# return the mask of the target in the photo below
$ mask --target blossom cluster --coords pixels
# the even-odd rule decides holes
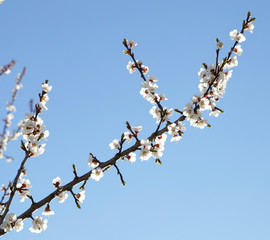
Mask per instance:
[[[171,136],[172,134],[171,142],[175,141],[175,142],[179,141],[182,137],[183,133],[186,129],[184,125],[181,121],[177,121],[176,123],[171,123],[173,124],[168,125],[167,130],[168,128],[168,132]]]
[[[9,187],[6,187],[3,183],[0,189],[1,193],[2,191],[3,193],[2,199],[4,200],[5,197],[10,195],[11,192]],[[0,204],[0,214],[2,214],[2,213],[5,209],[6,204]]]
[[[141,87],[140,93],[143,97],[145,99],[151,103],[152,104],[154,104],[163,100],[168,100],[164,94],[162,94],[156,93],[156,88],[157,90],[158,86],[156,83],[158,80],[155,76],[149,75],[148,76],[149,80],[148,81],[144,81],[141,83],[142,89]]]
[[[18,131],[20,128],[20,126],[18,126],[18,130],[14,130],[12,135],[8,129],[9,128],[10,128],[12,122],[11,121],[14,117],[14,112],[16,112],[16,108],[14,105],[18,92],[23,86],[21,83],[22,78],[24,74],[24,72],[21,74],[20,72],[17,76],[14,89],[12,91],[12,97],[11,101],[9,101],[8,100],[6,109],[7,111],[6,118],[3,120],[5,124],[4,127],[3,132],[0,136],[0,159],[6,157],[8,162],[9,162],[13,159],[11,157],[7,157],[4,155],[4,151],[6,151],[8,142],[12,140],[17,140],[17,138],[22,134]]]
[[[229,57],[217,62],[217,65],[213,64],[209,65],[203,64],[204,68],[201,68],[198,74],[200,79],[199,88],[201,94],[195,95],[191,98],[191,102],[187,103],[183,110],[183,114],[190,123],[191,126],[197,127],[202,129],[206,126],[210,126],[207,120],[203,118],[203,111],[207,110],[211,110],[209,116],[213,116],[218,117],[223,111],[216,106],[216,103],[224,96],[227,83],[232,76],[232,72],[231,68],[238,66],[238,62],[237,55],[240,57],[243,51],[242,46],[237,44],[245,41],[246,39],[244,35],[236,30],[232,30],[229,34],[232,40],[236,41],[236,43],[232,49]],[[244,29],[248,31],[253,32],[254,26],[251,21],[245,25]],[[218,51],[224,46],[218,39],[217,44]],[[231,55],[232,53],[237,54],[232,57]]]
[[[145,161],[151,159],[149,158],[153,157],[156,159],[158,159],[163,156],[163,153],[165,149],[165,144],[167,137],[168,136],[164,133],[161,135],[156,137],[153,141],[149,141],[149,139],[143,139],[140,141],[142,148],[141,147],[139,158],[140,156],[141,161]]]
[[[49,83],[45,83],[41,85],[43,91],[38,105],[36,106],[37,112],[35,115],[32,113],[28,114],[27,113],[25,118],[21,124],[21,130],[23,137],[26,141],[25,146],[26,150],[28,151],[30,156],[32,156],[36,157],[44,153],[46,144],[40,144],[40,140],[43,138],[45,141],[49,135],[49,131],[45,129],[45,125],[43,124],[43,120],[37,115],[43,110],[47,110],[46,104],[49,99],[47,93],[53,88],[47,84]]]
[[[101,181],[100,180],[104,175],[104,173],[102,169],[98,167],[100,163],[99,162],[93,155],[93,154],[90,153],[89,156],[88,161],[88,165],[93,168],[91,172],[91,176],[90,177],[95,180],[97,181]]]
[[[159,123],[161,121],[169,121],[170,119],[169,117],[173,115],[174,110],[172,108],[168,109],[165,106],[162,110],[162,112],[159,107],[154,106],[149,110],[151,111],[149,111],[152,116],[157,119],[156,123]]]
[[[30,195],[29,189],[32,187],[31,183],[29,179],[20,178],[19,182],[18,182],[16,187],[17,189],[17,191],[20,195],[20,202],[24,202],[26,198],[28,198]]]
[[[63,203],[68,197],[68,193],[67,195],[66,191],[60,191],[57,193],[58,201],[59,203]],[[61,178],[59,177],[57,177],[53,179],[52,184],[55,187],[59,189],[62,189],[60,188],[61,184]]]
[[[24,223],[22,219],[17,219],[17,218],[16,214],[12,213],[10,213],[6,215],[5,219],[1,225],[0,224],[0,228],[4,230],[6,232],[11,232],[13,228],[18,232],[22,230],[23,228]]]

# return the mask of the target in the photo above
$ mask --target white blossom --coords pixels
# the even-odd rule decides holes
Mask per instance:
[[[27,200],[29,195],[30,197],[30,192],[26,191],[24,191],[20,193],[20,202],[24,202],[26,198]]]
[[[47,204],[47,205],[44,212],[43,211],[42,215],[47,216],[54,215],[55,214],[54,211],[51,210],[49,204]]]
[[[159,80],[154,76],[152,75],[148,75],[149,81],[149,82],[154,83],[152,82],[156,82]]]
[[[136,160],[136,154],[133,152],[129,153],[129,154],[125,156],[129,161],[130,163],[134,163]]]
[[[104,175],[104,174],[101,168],[96,168],[92,170],[91,174],[91,178],[97,181],[99,181]]]
[[[156,124],[157,123],[159,123],[161,119],[161,114],[159,109],[157,108],[159,107],[153,106],[150,110],[150,114],[154,117],[152,118],[157,118]]]
[[[245,30],[251,32],[249,33],[253,33],[254,26],[252,22],[251,22],[246,25]]]
[[[14,227],[16,232],[20,232],[23,228],[24,224],[23,219],[18,219],[15,223]]]
[[[10,103],[8,104],[6,109],[8,110],[6,111],[15,112],[16,112],[16,107],[14,105],[10,105]]]
[[[32,223],[33,227],[29,228],[30,231],[34,233],[39,233],[46,230],[47,228],[47,219],[43,220],[42,221],[42,217],[37,216],[37,218],[36,216]]]
[[[75,195],[77,196],[76,197],[81,204],[85,199],[85,191],[84,190],[79,193]]]
[[[142,161],[146,160],[150,160],[149,159],[152,155],[151,151],[147,148],[143,148],[145,149],[141,149],[140,154],[140,158]]]
[[[130,61],[129,62],[127,66],[127,69],[130,73],[131,75],[134,71],[135,72],[136,67],[135,69],[135,63]]]
[[[167,138],[167,134],[163,133],[163,134],[158,136],[155,138],[155,142],[160,144],[163,145],[165,144]]]
[[[167,127],[168,131],[168,133],[174,135],[174,134],[178,134],[178,132],[180,129],[176,123],[173,123],[171,124]]]
[[[11,223],[10,223],[6,221],[4,221],[0,226],[0,228],[4,230],[4,232],[11,232],[12,231],[12,227]]]
[[[243,51],[243,48],[242,50],[241,45],[237,45],[233,50],[233,52],[235,52],[238,56],[242,56],[241,55]]]
[[[8,223],[12,223],[16,221],[17,219],[17,217],[15,213],[10,213],[6,215],[5,219]]]
[[[61,178],[59,177],[57,177],[53,179],[52,184],[54,187],[58,188],[61,184]]]
[[[131,48],[135,46],[137,46],[137,42],[136,42],[132,40],[126,40],[127,45]]]
[[[119,149],[119,147],[120,141],[116,139],[114,139],[109,145],[112,150],[115,149]]]
[[[229,35],[230,35],[231,39],[232,40],[236,41],[240,43],[245,41],[246,40],[245,36],[241,33],[239,32],[235,29],[236,30],[231,31]]]
[[[124,134],[124,138],[127,143],[131,142],[133,135],[129,132],[125,132]]]
[[[142,129],[142,126],[135,126],[133,128],[132,126],[132,130],[135,132],[136,136]]]
[[[52,86],[49,86],[48,83],[42,83],[42,90],[47,93],[48,91],[49,93],[52,89]]]
[[[61,192],[58,196],[58,201],[59,203],[63,203],[68,197],[68,193],[67,195],[66,191]]]
[[[140,142],[143,147],[149,146],[151,143],[149,140],[150,139],[142,139]]]
[[[89,166],[93,168],[95,168],[99,166],[99,161],[96,160],[96,158],[94,158],[92,154],[89,154],[88,163]]]

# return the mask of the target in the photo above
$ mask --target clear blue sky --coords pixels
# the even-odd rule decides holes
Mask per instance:
[[[148,112],[152,106],[139,95],[141,79],[137,73],[130,75],[126,69],[129,58],[122,54],[123,47],[121,43],[124,38],[136,40],[139,44],[135,49],[135,55],[150,67],[150,73],[159,77],[159,92],[165,93],[169,100],[165,106],[181,109],[198,90],[197,86],[199,81],[197,74],[203,61],[210,64],[215,62],[215,40],[217,36],[225,45],[223,54],[227,53],[232,42],[229,38],[229,32],[240,27],[249,10],[256,19],[254,34],[247,34],[247,41],[242,44],[244,51],[239,60],[239,66],[235,68],[224,97],[218,105],[226,112],[218,118],[210,118],[211,128],[200,130],[188,126],[183,139],[177,143],[166,143],[162,167],[152,161],[142,162],[138,159],[134,165],[122,161],[119,166],[127,183],[123,188],[115,169],[111,169],[100,182],[90,181],[86,188],[86,198],[81,210],[77,209],[71,196],[61,205],[56,199],[51,205],[56,215],[49,217],[47,231],[37,235],[30,232],[31,220],[26,220],[24,229],[21,233],[11,232],[2,239],[46,240],[50,239],[149,240],[241,240],[270,240],[269,143],[269,55],[270,51],[269,16],[270,3],[266,0],[248,1],[152,1],[102,1],[33,0],[23,1],[6,0],[0,7],[1,36],[0,40],[1,66],[13,59],[19,61],[14,71],[0,81],[0,109],[1,119],[4,114],[5,103],[9,97],[16,73],[27,67],[27,73],[23,81],[24,87],[18,95],[16,121],[20,120],[28,110],[28,99],[36,98],[42,82],[48,78],[53,87],[48,105],[49,110],[42,115],[50,134],[44,155],[27,161],[28,177],[32,183],[31,193],[37,202],[53,190],[51,180],[59,175],[65,183],[73,179],[72,166],[74,162],[78,168],[78,173],[82,174],[89,170],[87,165],[88,153],[92,152],[103,162],[115,154],[108,145],[114,138],[118,138],[125,129],[125,121],[145,127],[140,136],[147,137],[155,127],[155,121]],[[23,155],[17,141],[8,147],[8,152],[17,159],[9,164],[1,161],[0,185],[12,179]],[[18,199],[12,208],[18,216],[31,202],[18,203]],[[33,214],[40,216],[43,209]]]

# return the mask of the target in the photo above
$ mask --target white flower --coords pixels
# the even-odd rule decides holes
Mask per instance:
[[[241,55],[243,51],[243,48],[242,50],[241,45],[237,45],[233,50],[233,52],[235,52],[238,56],[242,56]]]
[[[135,73],[135,63],[130,61],[129,62],[127,66],[127,69],[130,73],[131,75],[134,71]]]
[[[130,163],[134,163],[136,160],[136,154],[133,152],[129,153],[129,154],[125,156],[130,162]]]
[[[206,98],[202,98],[199,102],[200,110],[202,110],[202,111],[210,109],[209,103],[210,103],[208,99]]]
[[[213,109],[209,115],[209,116],[213,116],[212,115],[216,117],[218,117],[220,113],[220,111],[216,109],[214,109],[214,111]]]
[[[136,136],[142,129],[142,126],[135,126],[133,128],[132,126],[132,130],[135,132]]]
[[[53,179],[52,184],[54,186],[57,188],[61,185],[61,178],[59,177],[57,177]]]
[[[85,199],[85,191],[84,190],[79,193],[75,195],[77,196],[76,197],[81,204]]]
[[[46,218],[43,222],[42,217],[37,216],[33,221],[32,223],[33,227],[29,228],[30,231],[34,233],[39,233],[46,230],[47,228],[47,220]]]
[[[14,227],[16,232],[19,232],[23,229],[24,223],[22,219],[18,219],[15,223]]]
[[[150,139],[142,139],[140,142],[143,147],[149,146],[151,143],[149,140]]]
[[[200,128],[201,129],[202,129],[206,126],[208,125],[208,121],[206,120],[202,120],[204,119],[200,120],[199,120],[195,122],[190,122],[190,125],[196,127]]]
[[[145,160],[149,160],[149,159],[152,155],[151,151],[147,148],[143,148],[145,149],[141,149],[140,154],[140,158],[142,161]]]
[[[12,71],[11,70],[10,68],[7,68],[4,73],[7,75],[8,74]]]
[[[104,174],[101,168],[96,168],[92,170],[91,174],[91,178],[97,181],[99,181],[104,175]]]
[[[173,135],[172,139],[171,137],[171,142],[175,142],[173,141],[177,142],[178,141],[183,137],[179,135]]]
[[[12,223],[16,221],[17,219],[17,218],[16,214],[12,213],[8,214],[7,214],[5,218],[5,219],[8,223]]]
[[[231,39],[232,40],[236,41],[240,43],[245,41],[246,40],[245,36],[241,33],[239,32],[235,29],[236,30],[231,31],[229,35],[230,35]]]
[[[156,124],[157,123],[159,123],[161,119],[161,114],[159,109],[155,106],[153,106],[150,110],[150,114],[153,115],[153,118],[157,118]]]
[[[11,232],[12,231],[12,227],[10,223],[6,221],[4,221],[0,226],[0,228],[4,230],[4,232]]]
[[[148,95],[152,95],[148,89],[143,87],[142,87],[140,91],[140,94],[144,97],[142,98],[146,99],[150,96]]]
[[[245,30],[251,32],[249,33],[253,33],[254,26],[252,22],[251,22],[246,25]]]
[[[68,197],[68,195],[65,190],[64,192],[62,192],[58,195],[58,199],[59,203],[63,203]]]
[[[183,115],[187,117],[188,117],[193,114],[194,114],[193,105],[192,103],[187,103],[184,109],[183,110]]]
[[[152,82],[157,82],[158,80],[155,76],[149,75],[148,74],[149,82],[154,83]]]
[[[51,210],[49,204],[47,204],[47,205],[44,212],[43,211],[42,215],[47,216],[54,215],[55,214],[54,211]]]
[[[48,83],[42,83],[42,90],[47,93],[48,91],[49,93],[52,89],[52,86],[49,86]]]
[[[199,84],[198,87],[201,93],[204,94],[207,90],[209,86],[210,85],[206,82],[203,82]]]
[[[155,142],[163,146],[163,144],[164,146],[167,138],[167,135],[164,133],[163,134],[158,136],[155,138]]]
[[[141,68],[143,74],[147,74],[149,72],[149,68],[146,66],[142,65]]]
[[[46,216],[50,216],[55,214],[55,212],[51,210],[49,211],[44,210],[46,211],[42,212],[42,215]]]
[[[100,161],[96,160],[96,158],[94,158],[92,154],[89,154],[88,165],[93,168],[95,168],[99,166],[99,162]]]
[[[124,138],[127,143],[131,142],[133,135],[129,132],[125,132],[124,134]]]
[[[20,202],[24,202],[26,198],[27,200],[28,196],[30,196],[30,192],[26,191],[24,191],[20,193]]]
[[[11,113],[10,113],[8,114],[7,115],[7,121],[11,121],[14,117],[15,116]]]
[[[186,128],[182,122],[180,121],[178,121],[177,124],[180,129],[180,130],[185,131],[186,129]]]
[[[180,130],[179,126],[175,123],[170,124],[167,128],[168,130],[168,133],[173,135],[178,134],[179,129]]]
[[[115,139],[114,138],[113,143],[112,141],[109,145],[112,150],[115,149],[119,149],[119,144],[120,144],[119,140]]]
[[[238,63],[237,56],[233,56],[233,57],[229,59],[229,61],[225,64],[224,68],[230,68],[228,69],[238,66]]]
[[[28,179],[21,179],[21,183],[17,183],[17,188],[26,189],[28,189],[32,187],[31,184],[30,180]]]
[[[49,130],[47,130],[43,132],[43,139],[47,141],[47,137],[49,136]]]
[[[9,105],[9,103],[6,109],[11,112],[16,112],[16,107],[13,105]]]
[[[20,90],[23,86],[23,84],[16,84],[15,88],[17,89],[15,90]]]
[[[164,147],[158,144],[157,145],[156,143],[155,148],[152,152],[152,156],[155,158],[159,158],[163,156],[163,153],[165,149]]]
[[[132,40],[126,40],[127,45],[131,48],[135,46],[137,46],[137,42],[136,42]]]
[[[39,106],[41,110],[45,110],[45,111],[49,109],[46,107],[46,102],[45,101],[41,101],[40,103],[39,101]]]

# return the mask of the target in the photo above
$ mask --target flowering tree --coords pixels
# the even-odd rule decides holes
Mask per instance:
[[[48,95],[52,88],[47,80],[41,85],[42,90],[39,96],[39,101],[30,113],[18,124],[18,128],[11,134],[9,129],[16,110],[15,105],[16,96],[22,87],[21,82],[26,71],[25,67],[17,77],[11,100],[7,102],[7,111],[0,140],[0,158],[4,158],[9,162],[13,157],[5,154],[9,142],[22,136],[21,148],[25,155],[15,176],[7,185],[3,184],[1,188],[3,193],[0,203],[0,236],[14,230],[18,232],[23,229],[25,219],[32,218],[32,226],[29,230],[35,233],[39,233],[47,229],[47,219],[40,216],[33,216],[36,209],[44,208],[43,216],[54,215],[54,211],[50,208],[50,204],[56,197],[60,203],[64,203],[69,195],[73,198],[77,207],[81,209],[81,204],[85,198],[85,186],[90,179],[99,181],[111,167],[115,168],[123,185],[125,185],[124,178],[117,164],[118,160],[128,161],[133,164],[136,160],[136,151],[142,162],[154,158],[156,163],[162,164],[160,159],[163,155],[167,134],[171,135],[170,141],[175,142],[181,139],[186,129],[184,122],[189,122],[190,126],[202,129],[210,125],[202,112],[209,111],[209,116],[217,117],[224,111],[217,106],[219,101],[224,95],[228,80],[232,77],[232,69],[238,65],[237,55],[241,55],[243,51],[240,44],[246,40],[245,31],[253,32],[255,18],[251,18],[250,11],[243,23],[240,31],[236,30],[231,31],[229,35],[234,42],[227,55],[220,60],[220,54],[224,44],[216,38],[216,59],[214,64],[204,64],[198,74],[200,81],[198,86],[200,93],[193,96],[182,110],[164,107],[164,103],[167,99],[165,95],[157,92],[158,87],[157,83],[158,79],[154,76],[148,75],[149,69],[142,61],[136,59],[133,49],[138,43],[124,39],[123,44],[125,48],[123,52],[131,58],[126,68],[132,75],[136,70],[142,79],[140,95],[153,105],[149,112],[156,120],[156,130],[147,138],[141,140],[140,135],[143,126],[133,126],[128,122],[126,122],[127,131],[121,134],[119,139],[114,139],[109,145],[111,149],[116,151],[115,155],[109,160],[102,162],[92,153],[89,154],[88,165],[92,168],[80,177],[77,173],[76,165],[73,165],[74,178],[70,182],[63,184],[60,177],[53,179],[52,184],[56,189],[37,202],[30,193],[31,183],[26,177],[26,163],[29,158],[37,157],[44,153],[47,139],[49,135],[49,131],[45,127],[41,114],[48,109],[46,105],[49,99]],[[20,202],[31,201],[31,206],[20,214],[10,211],[16,193],[20,196]],[[15,65],[15,60],[0,68],[0,76],[8,74]],[[134,141],[133,145],[127,147],[124,146]],[[177,114],[172,121],[173,113]],[[75,187],[79,184],[79,190]]]

